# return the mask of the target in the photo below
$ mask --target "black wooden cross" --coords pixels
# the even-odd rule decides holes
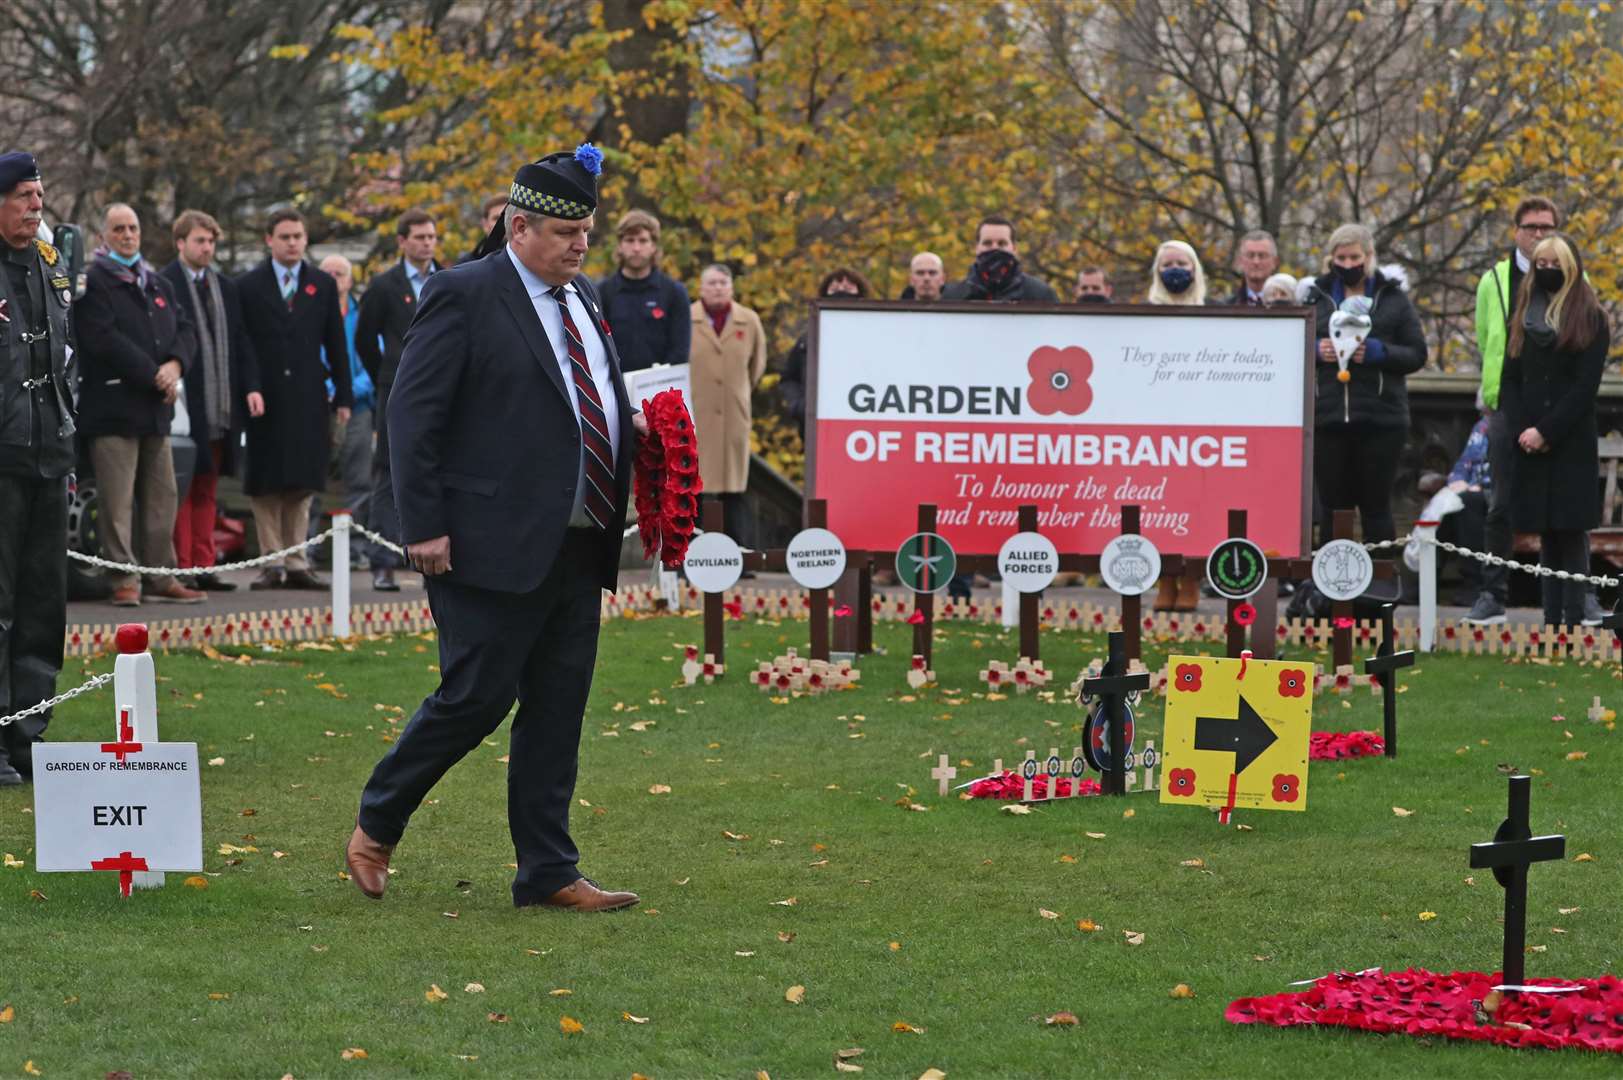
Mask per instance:
[[[1128,673],[1123,631],[1109,632],[1107,658],[1099,676],[1084,679],[1081,689],[1084,695],[1098,695],[1108,728],[1111,768],[1106,771],[1103,790],[1106,795],[1125,795],[1126,760],[1128,750],[1124,736],[1125,712],[1124,708],[1127,695],[1136,691],[1141,692],[1149,688],[1150,677],[1148,672]]]
[[[1471,844],[1469,864],[1473,869],[1492,868],[1496,879],[1506,891],[1502,972],[1505,984],[1519,985],[1524,983],[1527,872],[1531,863],[1564,858],[1565,837],[1560,835],[1532,837],[1529,822],[1530,776],[1514,775],[1509,778],[1509,809],[1507,817],[1497,829],[1493,842]]]
[[[1388,603],[1381,606],[1382,638],[1375,657],[1364,660],[1364,673],[1375,677],[1382,690],[1383,705],[1385,757],[1395,758],[1397,754],[1396,695],[1396,670],[1413,665],[1415,658],[1413,650],[1395,652],[1394,604]]]

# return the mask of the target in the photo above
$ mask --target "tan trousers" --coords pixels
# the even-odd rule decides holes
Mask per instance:
[[[101,436],[90,439],[90,455],[97,482],[98,525],[105,559],[157,567],[174,567],[177,562],[172,537],[177,505],[177,490],[169,439],[165,434],[139,437]],[[139,585],[139,575],[109,572],[115,589]],[[149,588],[164,589],[175,580],[168,574],[148,577]],[[132,520],[137,497],[141,508],[139,530],[134,529]]]
[[[280,492],[250,497],[250,502],[256,526],[261,554],[289,547],[306,539],[308,532],[310,509],[314,492]],[[310,567],[305,548],[286,556],[282,564],[286,570],[306,570]]]

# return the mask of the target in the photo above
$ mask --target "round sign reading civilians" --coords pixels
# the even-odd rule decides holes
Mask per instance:
[[[690,543],[683,565],[686,578],[699,590],[706,593],[722,593],[737,582],[743,570],[743,558],[741,549],[733,539],[721,532],[707,532],[695,536]]]

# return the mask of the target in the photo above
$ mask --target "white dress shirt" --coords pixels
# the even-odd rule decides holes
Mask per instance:
[[[273,265],[276,270],[278,289],[285,294],[291,291],[296,291],[299,280],[302,261],[291,266],[287,266],[273,260]]]
[[[596,329],[597,322],[589,313],[585,301],[572,283],[564,287],[570,307],[571,319],[582,340],[592,378],[603,406],[611,449],[617,458],[619,447],[619,405],[606,349]],[[506,251],[524,286],[544,330],[558,364],[563,383],[579,424],[579,405],[561,312],[557,302],[550,294],[551,287],[526,268],[509,246]],[[583,458],[578,466],[574,500],[569,521],[572,527],[594,527],[584,508],[585,477]],[[617,468],[617,460],[609,463]]]

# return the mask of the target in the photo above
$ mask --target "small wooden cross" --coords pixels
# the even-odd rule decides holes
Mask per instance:
[[[1530,776],[1514,775],[1509,778],[1509,810],[1491,842],[1471,844],[1469,864],[1472,868],[1492,868],[1496,879],[1505,890],[1505,905],[1502,974],[1506,984],[1519,985],[1524,983],[1525,937],[1527,874],[1530,863],[1564,858],[1565,837],[1560,835],[1532,837],[1529,822]]]
[[[1149,687],[1150,678],[1147,672],[1133,673],[1128,672],[1123,632],[1115,631],[1108,635],[1108,658],[1099,675],[1083,680],[1082,688],[1083,693],[1101,696],[1103,713],[1107,723],[1112,766],[1105,774],[1104,790],[1106,794],[1122,795],[1126,793],[1125,776],[1126,745],[1124,736],[1126,695],[1136,691],[1140,692]]]
[[[1076,746],[1073,750],[1069,765],[1072,784],[1070,797],[1079,797],[1081,793],[1081,781],[1084,775],[1086,764],[1082,746]]]
[[[1027,750],[1025,760],[1020,768],[1023,781],[1022,802],[1029,803],[1034,801],[1033,788],[1033,782],[1038,773],[1038,765],[1034,750]]]
[[[1601,703],[1600,697],[1597,694],[1593,699],[1592,705],[1586,714],[1592,723],[1601,723],[1605,721],[1607,711]]]
[[[1394,605],[1389,603],[1381,607],[1382,637],[1376,657],[1365,659],[1363,667],[1364,673],[1373,677],[1380,688],[1383,699],[1383,707],[1385,756],[1395,759],[1397,752],[1396,715],[1396,671],[1412,665],[1415,659],[1414,650],[1395,651],[1396,639],[1393,622]]]
[[[938,780],[938,794],[942,797],[946,797],[949,792],[949,782],[957,776],[957,769],[949,765],[948,755],[940,754],[938,766],[931,771],[931,777]]]

